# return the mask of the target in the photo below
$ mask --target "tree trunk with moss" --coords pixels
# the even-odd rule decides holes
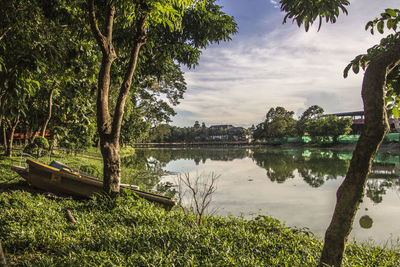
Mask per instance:
[[[365,73],[362,88],[362,97],[364,104],[365,117],[364,128],[357,143],[348,171],[344,180],[337,192],[337,200],[333,216],[330,224],[325,234],[325,242],[320,261],[320,266],[341,266],[346,245],[358,207],[363,198],[366,183],[372,164],[375,155],[382,141],[389,130],[389,126],[385,104],[385,94],[386,80],[387,76],[393,68],[400,64],[400,40],[396,44],[371,61]]]

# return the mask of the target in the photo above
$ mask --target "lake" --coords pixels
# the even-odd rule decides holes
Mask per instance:
[[[211,205],[217,215],[228,216],[243,216],[248,219],[260,214],[271,216],[292,227],[308,228],[317,235],[322,237],[330,221],[336,201],[335,192],[343,180],[347,170],[352,153],[347,151],[339,151],[324,149],[281,149],[259,148],[188,148],[186,149],[155,149],[137,150],[137,154],[144,158],[149,166],[153,166],[168,172],[170,174],[162,176],[161,183],[176,183],[178,174],[189,174],[192,180],[197,175],[207,175],[212,172],[220,176],[217,180],[217,186]],[[359,241],[373,240],[375,244],[384,245],[400,237],[400,154],[377,154],[367,185],[365,196],[356,217],[350,238]]]

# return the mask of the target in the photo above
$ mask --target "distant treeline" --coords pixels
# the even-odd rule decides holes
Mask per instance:
[[[171,126],[167,124],[162,124],[157,126],[150,129],[149,135],[145,142],[153,142],[157,143],[168,142],[198,142],[221,141],[240,141],[247,140],[250,136],[250,130],[242,127],[235,127],[231,125],[216,125],[207,127],[203,121],[202,126],[196,121],[193,127],[183,127]]]
[[[332,115],[324,115],[324,111],[320,106],[314,105],[303,112],[299,119],[295,120],[293,111],[287,111],[285,108],[281,107],[272,108],[267,112],[265,121],[257,125],[253,132],[253,138],[256,140],[265,140],[273,138],[298,137],[307,136],[316,141],[324,141],[322,137],[328,138],[331,137],[335,143],[340,135],[345,135],[351,132],[351,126],[353,122],[351,118],[342,118]]]

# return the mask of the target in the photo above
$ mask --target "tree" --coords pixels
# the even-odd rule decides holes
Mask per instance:
[[[398,94],[398,81],[393,78],[399,76],[400,54],[400,35],[397,27],[400,20],[400,9],[386,9],[381,17],[369,22],[366,26],[373,34],[375,26],[380,33],[384,32],[385,25],[395,32],[383,38],[379,44],[368,50],[367,54],[358,56],[345,68],[345,78],[351,67],[355,73],[359,72],[360,67],[365,70],[362,88],[362,97],[364,105],[365,118],[364,127],[356,146],[345,178],[337,192],[337,200],[334,213],[330,224],[325,234],[325,240],[319,266],[328,265],[340,266],[341,265],[346,244],[354,219],[356,212],[363,197],[365,186],[371,167],[373,159],[384,137],[389,129],[386,107],[386,97],[396,104],[391,107],[393,114],[398,115],[399,100],[397,100]],[[321,23],[323,18],[331,22],[335,22],[340,13],[340,9],[347,14],[346,6],[350,5],[348,0],[313,1],[309,0],[281,0],[281,9],[287,13],[284,22],[288,18],[292,18],[299,25],[304,24],[306,31],[318,17]]]
[[[0,56],[1,60],[0,69],[0,98],[1,102],[0,119],[3,128],[4,144],[6,149],[5,154],[11,156],[14,132],[19,122],[21,117],[27,108],[26,99],[37,91],[38,87],[38,82],[34,80],[33,74],[38,67],[41,59],[38,50],[31,44],[38,40],[36,36],[41,34],[41,29],[37,22],[40,21],[40,10],[35,4],[18,1],[4,1],[0,13],[2,19],[0,23]],[[23,19],[25,15],[28,19]]]
[[[3,36],[0,46],[0,54],[4,68],[0,68],[0,77],[1,103],[6,107],[1,110],[1,119],[5,114],[5,129],[12,132],[17,129],[21,132],[25,131],[25,137],[32,133],[30,140],[32,143],[37,132],[44,136],[47,129],[52,127],[51,119],[58,124],[58,128],[66,121],[74,121],[70,117],[71,113],[76,113],[75,122],[80,124],[82,118],[86,119],[88,107],[93,94],[88,90],[74,95],[78,88],[93,88],[94,75],[97,65],[97,55],[91,52],[95,44],[87,39],[87,33],[80,9],[70,8],[76,4],[76,0],[68,2],[54,0],[45,2],[41,1],[5,1],[5,10],[1,9],[0,14],[5,20],[0,23],[0,29],[7,28],[7,34]],[[13,134],[8,134],[7,154],[10,154]],[[85,133],[80,132],[78,136],[83,137]]]
[[[296,122],[293,118],[294,112],[292,111],[287,111],[284,107],[278,107],[270,109],[266,115],[266,119],[264,123],[264,127],[266,131],[266,138],[278,138],[292,136],[294,135],[295,126]]]
[[[255,128],[253,132],[253,138],[256,140],[262,140],[266,138],[266,131],[264,129],[265,125],[264,122],[259,124],[255,127]]]
[[[186,36],[178,42],[174,40],[172,44],[181,44],[181,47],[186,47],[188,53],[177,54],[174,58],[181,63],[188,63],[188,58],[199,56],[199,48],[221,40],[229,40],[229,35],[236,31],[236,25],[231,18],[225,15],[216,17],[206,15],[215,12],[222,13],[218,7],[213,5],[214,1],[176,0],[158,0],[146,1],[142,0],[130,1],[112,1],[96,2],[92,0],[87,1],[89,15],[90,27],[102,54],[102,60],[98,78],[97,115],[97,124],[104,167],[104,191],[113,194],[119,193],[120,177],[120,135],[123,118],[125,103],[129,94],[138,63],[140,51],[147,41],[151,44],[158,44],[150,41],[151,33],[161,29],[165,37],[181,37],[181,33],[185,34],[185,28],[182,27],[185,14],[197,14],[197,19],[201,21],[203,17],[210,20],[202,24],[192,20],[188,27],[200,29],[203,24],[209,29],[212,22],[219,22],[213,30],[209,31],[203,36],[198,36],[192,31],[190,36]],[[117,52],[120,48],[129,58],[121,62],[123,75],[112,116],[109,107],[110,88],[112,80],[112,64],[117,58]],[[114,27],[121,38],[117,41],[113,39]],[[162,56],[150,52],[155,47],[149,47],[149,56]],[[189,67],[194,62],[189,60]],[[145,81],[144,77],[137,82]],[[198,33],[204,33],[201,29]],[[169,54],[174,52],[170,49]]]
[[[167,124],[162,124],[152,128],[150,134],[150,140],[153,142],[161,143],[166,141],[170,138],[171,134],[171,126],[170,126]]]
[[[351,126],[353,122],[351,118],[339,118],[333,115],[329,115],[331,116],[321,117],[321,118],[308,121],[308,124],[306,130],[312,138],[323,137],[327,137],[331,136],[333,138],[333,142],[336,143],[339,135],[345,135],[351,131]]]
[[[310,121],[319,119],[323,114],[324,112],[323,108],[317,105],[313,105],[303,112],[299,119],[296,123],[296,130],[299,137],[303,136],[307,131]]]
[[[325,118],[327,131],[329,136],[332,136],[334,144],[335,143],[337,143],[337,139],[340,135],[344,135],[348,134],[351,130],[351,126],[353,122],[351,118],[339,118],[336,116],[330,115],[332,116],[328,116]]]

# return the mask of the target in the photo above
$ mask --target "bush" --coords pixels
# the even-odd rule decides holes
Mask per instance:
[[[38,156],[47,154],[49,149],[49,144],[48,140],[45,137],[39,136],[34,139],[33,143],[29,144],[24,148],[23,152],[32,155],[36,155]]]

